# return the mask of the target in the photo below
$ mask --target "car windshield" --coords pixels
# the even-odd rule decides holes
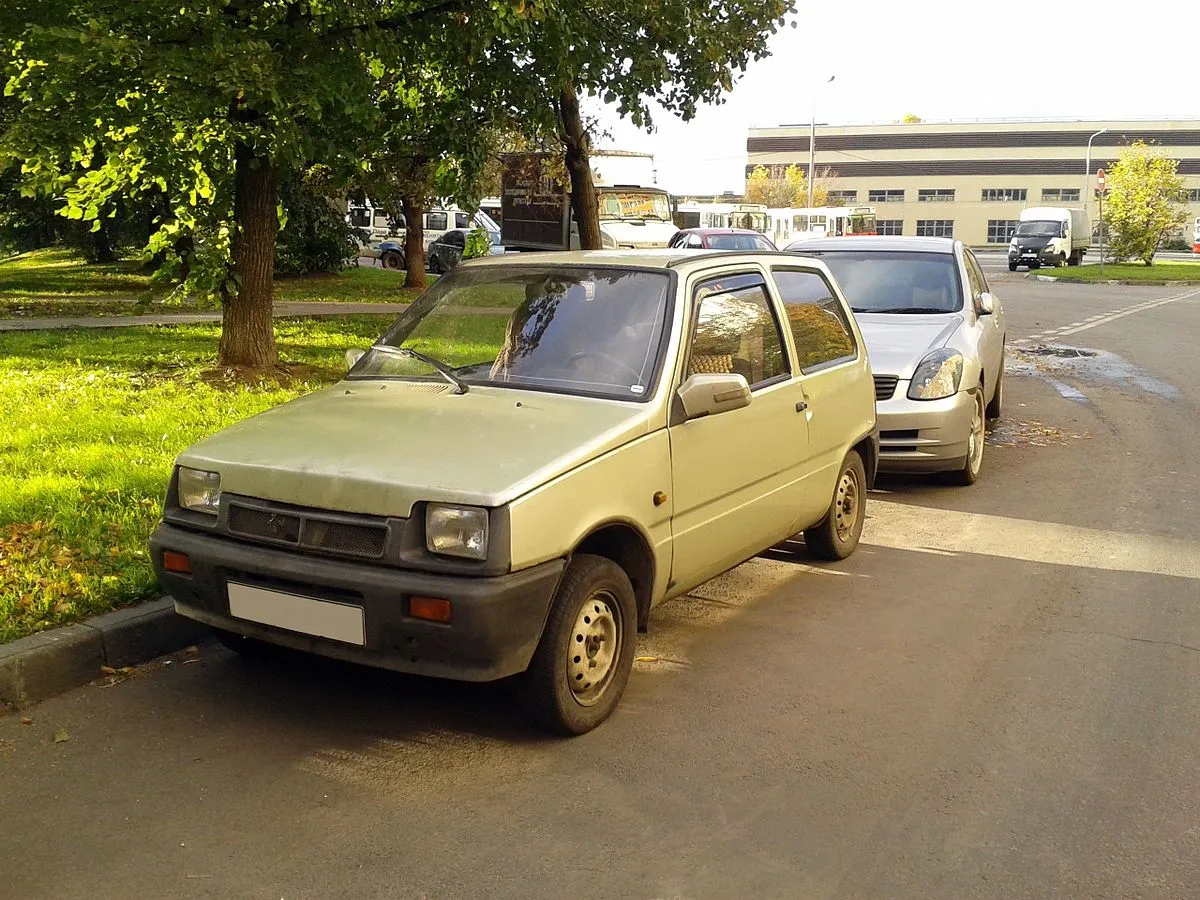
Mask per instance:
[[[911,314],[920,313],[950,313],[962,308],[962,299],[956,259],[953,254],[891,251],[839,251],[813,253],[830,268],[854,312]]]
[[[671,217],[670,203],[666,194],[648,191],[624,190],[619,191],[605,190],[600,195],[600,215],[604,218],[627,219],[639,219],[656,218],[669,221]]]
[[[511,265],[456,269],[419,298],[351,369],[350,379],[403,378],[429,381],[446,379],[432,363],[440,363],[465,385],[488,384],[643,401],[652,394],[671,297],[671,278],[666,272],[562,266]],[[427,358],[422,360],[397,350],[414,350]]]
[[[1043,236],[1054,237],[1058,236],[1062,225],[1056,221],[1026,221],[1019,224],[1016,230],[1016,235],[1021,236]]]
[[[732,250],[769,250],[773,249],[769,243],[759,235],[749,234],[711,234],[707,240],[707,247],[711,249]]]

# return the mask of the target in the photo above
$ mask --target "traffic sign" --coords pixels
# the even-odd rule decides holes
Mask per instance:
[[[1096,174],[1096,187],[1098,191],[1103,192],[1106,190],[1106,176],[1103,169],[1099,169]]]

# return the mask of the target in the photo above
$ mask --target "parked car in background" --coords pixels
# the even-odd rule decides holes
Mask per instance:
[[[399,671],[475,682],[517,676],[525,708],[549,730],[576,735],[598,726],[615,708],[631,672],[638,630],[648,628],[651,609],[802,531],[810,553],[823,560],[845,559],[858,546],[877,455],[875,392],[859,329],[823,263],[762,253],[566,252],[479,259],[442,277],[366,351],[348,351],[349,373],[334,385],[239,423],[185,450],[177,459],[150,552],[159,578],[183,615],[208,624],[235,650],[251,654],[270,644]]]
[[[472,233],[470,229],[452,229],[430,244],[427,254],[428,270],[436,274],[442,274],[462,263],[468,236]],[[493,231],[488,233],[491,244],[489,256],[497,256],[505,254],[505,247],[500,243],[500,231]]]
[[[752,230],[727,228],[693,228],[679,231],[672,239],[669,246],[678,249],[709,249],[755,251],[776,251],[776,247],[768,238]]]
[[[973,484],[980,474],[985,446],[985,419],[1002,415],[1006,330],[1004,312],[972,252],[959,241],[945,238],[866,237],[795,242],[786,250],[822,260],[833,272],[854,312],[866,341],[874,375],[880,432],[880,471],[947,472],[959,484]]]

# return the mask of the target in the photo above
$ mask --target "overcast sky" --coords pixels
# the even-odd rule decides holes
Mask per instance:
[[[797,29],[785,28],[771,42],[772,56],[753,64],[722,105],[705,108],[687,125],[659,110],[654,134],[642,133],[607,110],[600,115],[612,138],[601,145],[654,153],[660,184],[674,192],[707,193],[742,190],[748,127],[809,123],[815,97],[817,123],[845,124],[895,121],[911,111],[927,121],[985,118],[1081,118],[1200,117],[1200,55],[1194,50],[1200,30],[1200,4],[1193,0],[1146,0],[1117,3],[1107,0],[1087,3],[957,0],[849,0],[839,3],[798,1]],[[1020,30],[1015,18],[1023,11],[1032,18],[1027,30]],[[815,91],[815,85],[832,74],[836,81]]]

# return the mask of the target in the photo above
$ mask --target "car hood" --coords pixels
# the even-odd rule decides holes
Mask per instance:
[[[1012,239],[1017,243],[1018,247],[1024,248],[1039,249],[1045,246],[1054,238],[1050,236],[1028,235],[1017,235]]]
[[[601,229],[612,237],[619,247],[649,248],[666,247],[679,229],[672,223],[658,220],[615,220],[607,219],[601,221]]]
[[[872,313],[860,313],[855,316],[867,346],[869,359],[873,373],[879,375],[892,375],[904,380],[910,379],[917,366],[930,351],[944,346],[963,320],[959,314],[917,315]]]
[[[179,464],[220,473],[223,492],[340,511],[406,517],[416,501],[440,501],[492,507],[503,505],[551,479],[648,431],[648,411],[644,405],[475,385],[464,395],[430,382],[347,380],[240,422],[187,449],[178,459]]]

